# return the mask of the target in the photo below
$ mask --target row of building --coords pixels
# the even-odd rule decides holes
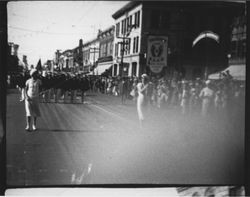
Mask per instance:
[[[123,76],[139,76],[144,73],[151,75],[156,75],[174,77],[180,77],[190,79],[200,77],[202,78],[232,66],[245,67],[246,43],[246,19],[245,2],[237,1],[202,2],[162,1],[155,2],[149,1],[132,1],[127,4],[112,14],[114,21],[113,25],[103,30],[98,30],[96,38],[85,42],[81,38],[77,47],[63,51],[59,50],[56,51],[54,60],[47,61],[47,67],[51,70],[55,69],[59,70],[79,72],[80,71],[96,75]]]
[[[18,53],[19,45],[12,42],[9,42],[8,44],[8,48],[7,57],[8,65],[7,69],[8,73],[14,73],[22,71],[23,68],[27,68],[28,70],[28,63],[27,56],[25,55],[22,56],[22,60],[19,58]]]

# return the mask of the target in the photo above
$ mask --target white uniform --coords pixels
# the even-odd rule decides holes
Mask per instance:
[[[206,87],[202,89],[199,96],[200,96],[201,99],[202,97],[202,115],[205,116],[208,114],[211,107],[212,101],[213,101],[214,91],[211,89],[207,87]]]
[[[142,92],[140,90],[145,86],[141,83],[138,83],[137,87],[138,91],[137,104],[137,109],[139,120],[144,120],[145,118],[145,112],[146,108],[145,110],[147,103],[147,96],[145,95],[147,95],[146,91],[148,90],[146,90]]]
[[[41,81],[39,79],[35,80],[31,78],[32,79],[27,80],[26,82],[27,92],[27,96],[32,100],[28,101],[26,97],[25,104],[26,116],[40,117],[39,102],[39,86],[41,85]]]

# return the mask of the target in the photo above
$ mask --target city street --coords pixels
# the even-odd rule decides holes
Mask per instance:
[[[54,103],[40,103],[41,116],[38,120],[38,130],[31,132],[25,131],[25,112],[24,103],[19,101],[19,94],[17,90],[10,90],[7,96],[7,148],[7,185],[12,186],[91,184],[152,184],[228,184],[243,183],[244,179],[244,119],[237,114],[230,116],[230,120],[226,117],[220,116],[204,119],[198,115],[188,115],[184,116],[175,108],[159,109],[155,108],[151,109],[144,129],[140,129],[137,114],[135,101],[129,100],[122,106],[120,97],[97,93],[87,92],[84,104]]]

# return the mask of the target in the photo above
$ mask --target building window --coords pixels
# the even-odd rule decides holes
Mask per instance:
[[[100,57],[103,57],[103,44],[101,44],[100,47]]]
[[[138,36],[134,38],[133,41],[133,53],[137,53],[139,50],[139,36]]]
[[[130,25],[130,21],[129,17],[125,20],[127,21],[126,24],[127,24],[126,28],[126,32],[130,31],[129,30]]]
[[[127,19],[124,19],[124,34],[126,34],[127,30]]]
[[[116,37],[118,37],[120,32],[120,23],[117,23],[116,26]]]
[[[136,41],[135,52],[137,53],[138,52],[139,42],[139,36],[136,37]]]
[[[110,43],[109,41],[107,44],[107,52],[106,56],[109,56],[110,54],[110,46],[111,48]]]
[[[115,57],[119,56],[118,55],[118,46],[119,46],[117,42],[115,45]]]
[[[129,18],[129,25],[132,26],[132,14]]]
[[[117,74],[117,64],[114,64],[114,76],[118,75]]]
[[[135,13],[134,22],[135,28],[140,27],[140,11],[138,11]]]
[[[107,56],[107,43],[104,43],[103,57]]]
[[[140,27],[140,11],[138,11],[137,20],[137,27]]]
[[[135,62],[133,62],[132,65],[132,76],[136,76],[137,67],[137,63]]]
[[[135,53],[135,49],[136,39],[134,36],[133,41],[133,53]]]
[[[113,41],[111,41],[110,44],[110,52],[109,52],[112,57],[113,51]]]
[[[245,29],[246,24],[244,24],[244,18],[236,18],[234,26],[232,30],[231,41],[231,56],[233,59],[236,58],[241,58],[241,59],[245,58],[246,52],[246,27]]]
[[[122,36],[125,32],[125,20],[122,21],[122,27],[121,32]]]
[[[121,45],[120,50],[120,56],[122,56],[123,51],[122,47],[123,48]]]
[[[131,39],[128,39],[127,42],[126,49],[128,54],[130,54],[130,51]]]

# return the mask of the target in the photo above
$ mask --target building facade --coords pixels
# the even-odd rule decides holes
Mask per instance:
[[[96,67],[94,72],[100,75],[102,74],[111,76],[114,71],[113,68],[113,51],[114,33],[114,26],[112,26],[102,31],[100,29],[98,33],[99,47],[99,55],[97,67]]]
[[[114,45],[113,58],[114,56],[113,63],[114,63],[113,70],[113,76],[119,75],[122,76],[137,76],[141,74],[141,70],[142,64],[140,56],[141,46],[142,24],[142,3],[138,2],[131,2],[113,14],[112,16],[115,20],[115,28]]]
[[[199,77],[204,78],[211,73],[218,71],[228,66],[228,54],[230,53],[231,35],[231,25],[234,18],[244,11],[244,3],[230,2],[180,2],[168,1],[149,2],[151,1],[140,2],[136,1],[127,4],[112,15],[115,20],[114,63],[118,66],[117,73],[121,74],[122,66],[126,75],[130,76],[134,75],[139,76],[143,73],[147,73],[150,75],[168,76],[173,77],[176,72],[183,78],[190,79]],[[163,36],[167,38],[167,60],[164,66],[159,73],[152,72],[147,62],[149,41],[150,36]],[[123,56],[121,50],[123,46],[121,40],[127,41]],[[131,32],[128,27],[132,25],[133,27]],[[211,37],[207,36],[209,31]],[[122,58],[124,65],[121,65]],[[217,40],[213,38],[217,35]],[[198,38],[198,42],[194,43]],[[157,50],[156,46],[153,50]]]
[[[94,39],[87,42],[83,44],[82,50],[83,58],[83,70],[85,73],[89,73],[93,70],[96,65],[96,63],[99,57],[99,42],[97,38],[94,38]]]

